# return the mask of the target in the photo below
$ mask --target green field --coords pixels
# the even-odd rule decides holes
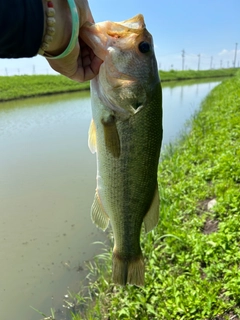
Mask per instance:
[[[4,101],[24,98],[38,96],[68,92],[71,92],[83,90],[89,90],[89,82],[82,83],[78,83],[60,75],[36,75],[30,76],[26,75],[24,76],[14,76],[10,77],[4,76],[0,76],[0,101]]]
[[[175,81],[182,80],[199,79],[210,78],[223,77],[234,76],[236,73],[238,69],[231,68],[231,69],[202,70],[198,71],[193,70],[179,71],[172,70],[170,71],[160,71],[160,77],[162,81]]]
[[[72,320],[110,319],[168,320],[193,319],[206,320],[240,319],[240,143],[240,73],[235,77],[225,81],[214,89],[202,104],[200,112],[194,116],[189,126],[189,134],[185,134],[176,144],[168,146],[164,153],[162,161],[159,166],[158,178],[161,199],[160,222],[152,233],[142,235],[141,244],[146,263],[145,287],[139,288],[134,286],[118,287],[111,284],[111,248],[106,247],[106,252],[88,264],[90,281],[87,287],[77,294],[72,294],[69,303],[72,307]],[[212,199],[215,204],[212,208],[208,207]]]
[[[78,83],[60,75],[36,75],[30,76],[27,75],[23,76],[0,76],[0,102],[9,100],[20,99],[30,97],[76,91],[85,90],[89,90],[89,82],[82,83]],[[219,77],[232,76],[236,73],[237,69],[222,69],[218,70],[196,71],[193,70],[183,71],[160,71],[160,77],[162,81],[173,81],[189,79],[197,79]]]

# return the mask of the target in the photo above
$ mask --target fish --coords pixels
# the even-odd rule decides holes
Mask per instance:
[[[132,18],[119,22],[106,21],[94,24],[86,23],[80,30],[80,36],[83,40],[103,62],[97,76],[91,80],[91,94],[92,118],[89,130],[88,144],[92,153],[96,153],[97,163],[97,186],[91,210],[92,221],[101,229],[106,230],[110,222],[112,227],[114,242],[112,257],[112,279],[114,284],[144,286],[145,265],[140,243],[140,236],[143,223],[146,232],[150,232],[159,222],[159,208],[160,204],[157,177],[157,172],[162,139],[162,92],[154,49],[153,38],[146,28],[143,15],[139,14]]]

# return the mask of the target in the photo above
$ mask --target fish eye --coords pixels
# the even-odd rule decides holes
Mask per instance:
[[[139,45],[138,47],[140,52],[143,53],[148,53],[150,51],[151,47],[149,43],[144,41],[142,41]]]

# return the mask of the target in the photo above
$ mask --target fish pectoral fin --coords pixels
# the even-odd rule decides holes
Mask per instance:
[[[114,158],[119,158],[120,154],[120,141],[118,132],[116,124],[116,120],[114,116],[112,115],[108,115],[108,116],[104,118],[103,117],[101,121],[103,125],[104,131],[104,136],[106,149],[111,153]]]
[[[97,226],[105,231],[107,229],[109,222],[109,218],[104,209],[100,199],[98,195],[97,191],[96,191],[93,204],[92,203],[91,212],[91,216],[92,220]]]
[[[159,197],[158,184],[156,187],[154,196],[150,207],[148,211],[143,220],[146,234],[147,233],[149,232],[158,224],[159,218],[159,204],[160,202]]]
[[[94,122],[92,118],[90,125],[88,135],[88,145],[91,152],[94,153],[97,151],[96,132],[96,127]]]

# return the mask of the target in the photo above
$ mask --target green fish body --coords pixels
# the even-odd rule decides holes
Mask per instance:
[[[96,225],[105,230],[110,220],[114,237],[113,262],[113,282],[122,285],[128,284],[144,285],[144,262],[140,244],[140,236],[142,223],[144,223],[146,233],[150,231],[158,224],[159,214],[159,196],[157,180],[157,171],[162,138],[162,93],[153,46],[152,37],[146,29],[142,15],[139,15],[131,19],[119,23],[107,22],[84,27],[83,38],[104,61],[100,69],[99,75],[91,81],[92,114],[93,118],[89,131],[89,146],[91,151],[97,153],[97,188],[91,211],[92,219]]]

